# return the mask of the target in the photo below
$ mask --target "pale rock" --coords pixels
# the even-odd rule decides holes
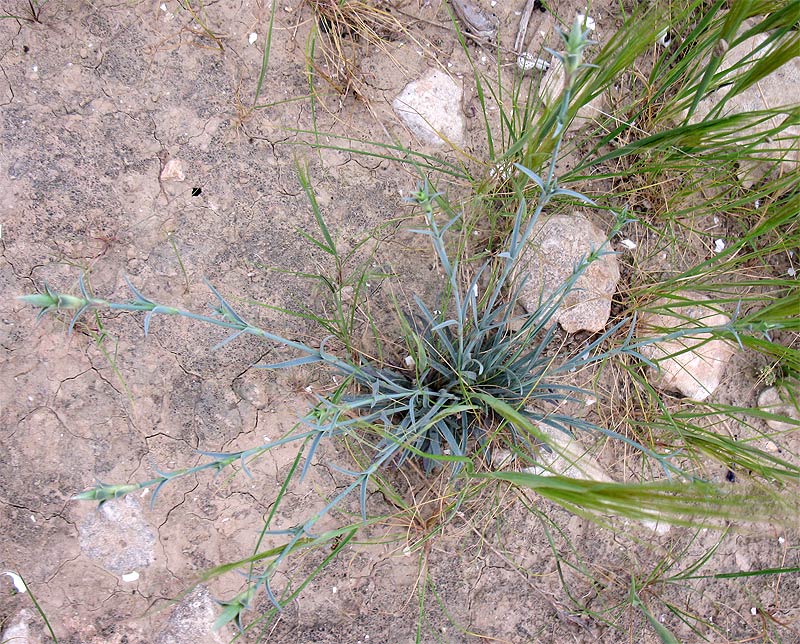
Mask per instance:
[[[688,331],[686,337],[663,341],[656,341],[640,348],[642,355],[656,364],[658,368],[647,366],[648,379],[654,386],[663,390],[681,393],[692,400],[703,401],[714,392],[719,385],[726,365],[735,351],[734,346],[727,341],[716,339],[710,340],[711,333],[692,333],[690,329],[700,327],[719,327],[729,323],[731,319],[711,306],[699,303],[708,299],[699,293],[684,293],[685,302],[663,299],[656,302],[655,307],[670,307],[673,313],[643,313],[640,318],[636,334],[639,339],[654,338],[684,329]]]
[[[524,471],[542,476],[549,476],[558,475],[577,479],[604,482],[613,482],[612,478],[594,456],[593,457],[580,442],[561,431],[543,424],[539,423],[538,428],[546,437],[549,450],[541,449],[537,457],[540,465],[523,469]]]
[[[542,448],[537,456],[539,465],[522,469],[523,471],[541,476],[563,476],[575,479],[593,481],[604,483],[614,483],[615,481],[608,472],[592,454],[584,447],[582,443],[559,430],[541,423],[537,423],[538,428],[544,436],[549,451]],[[660,535],[670,532],[670,525],[663,521],[647,519],[643,519],[639,522],[648,529]]]
[[[139,501],[130,495],[120,498],[107,501],[87,516],[78,526],[80,547],[83,553],[108,571],[118,575],[126,574],[133,570],[147,568],[155,559],[154,549],[156,541],[156,534],[144,518]]]
[[[655,520],[643,519],[641,522],[642,525],[653,532],[659,535],[664,535],[670,532],[671,528],[670,524],[663,521]]]
[[[514,454],[509,450],[500,448],[502,449],[493,449],[491,452],[491,466],[496,470],[504,469],[513,465],[515,458]]]
[[[41,638],[34,635],[29,627],[32,616],[27,609],[22,609],[14,619],[10,620],[0,632],[0,643],[6,644],[41,644]]]
[[[209,595],[205,587],[199,586],[175,605],[166,624],[159,634],[156,644],[226,644],[231,641],[231,634],[226,626],[215,631],[213,627],[218,616],[220,608]]]
[[[576,16],[578,21],[581,25],[582,29],[587,30],[591,32],[596,30],[596,21],[590,16],[579,13]]]
[[[789,381],[762,391],[758,398],[758,405],[761,410],[778,416],[782,416],[798,422],[793,423],[775,419],[766,420],[767,425],[774,431],[783,432],[794,430],[800,430],[800,384],[796,381]]]
[[[722,117],[788,106],[794,110],[800,102],[800,56],[795,56],[783,65],[726,102],[718,116]],[[745,40],[726,52],[719,66],[718,74],[731,69],[730,76],[734,77],[745,73],[764,56],[768,55],[771,49],[768,45],[752,55],[768,37],[764,34],[759,34]],[[765,156],[774,156],[778,150],[782,153],[783,172],[795,172],[800,164],[800,125],[794,124],[784,130],[779,140],[766,140],[757,147],[765,150]],[[726,85],[702,99],[688,122],[695,124],[704,120],[730,89],[730,85]],[[762,174],[751,160],[740,164],[740,176],[749,186]],[[754,132],[764,132],[777,126],[787,117],[779,116],[748,127]],[[742,31],[755,25],[754,21],[746,21],[742,26]],[[747,57],[746,63],[734,71],[734,67]]]
[[[448,143],[457,146],[464,146],[464,119],[461,108],[463,90],[461,85],[440,70],[431,70],[418,80],[408,84],[392,103],[394,110],[411,131],[422,141],[429,144],[440,145]]]
[[[517,269],[518,275],[523,272],[528,274],[528,279],[520,294],[519,303],[530,313],[535,313],[546,300],[572,275],[578,263],[590,253],[607,243],[605,234],[582,214],[576,213],[572,215],[555,215],[539,221],[534,229],[528,249],[521,255]],[[590,264],[565,298],[555,318],[566,332],[573,333],[582,330],[593,332],[601,332],[609,318],[612,298],[620,277],[616,255],[608,254],[597,259]]]
[[[166,162],[160,176],[162,181],[175,181],[180,182],[185,181],[185,174],[182,167],[182,163],[180,159],[174,158]]]
[[[268,392],[264,386],[263,380],[257,375],[254,375],[252,371],[249,371],[237,378],[232,383],[232,389],[235,395],[241,400],[260,410],[269,406],[271,399]]]

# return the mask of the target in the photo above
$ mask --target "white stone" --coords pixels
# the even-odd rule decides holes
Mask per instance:
[[[165,164],[160,176],[162,181],[176,181],[181,182],[185,180],[185,175],[182,167],[182,163],[180,159],[174,158],[171,159]]]
[[[0,643],[5,644],[41,644],[41,638],[33,634],[28,624],[32,617],[28,610],[22,609],[13,620],[5,624],[5,628],[0,631]]]
[[[641,315],[636,335],[640,339],[656,337],[682,329],[688,330],[686,337],[664,341],[656,341],[641,348],[639,352],[658,366],[657,370],[649,366],[647,370],[649,382],[660,389],[680,393],[693,400],[702,401],[714,392],[720,383],[725,367],[735,350],[733,345],[724,340],[712,339],[710,333],[690,333],[691,328],[704,327],[718,327],[730,323],[730,318],[709,305],[701,304],[708,299],[701,294],[685,292],[685,301],[661,299],[653,307],[669,307],[673,313],[645,313]]]
[[[155,559],[156,534],[144,517],[139,501],[131,494],[121,498],[109,500],[86,516],[78,525],[80,547],[85,556],[97,562],[106,570],[115,574],[122,575],[134,570],[147,568]]]
[[[584,15],[579,13],[577,16],[578,21],[585,30],[591,31],[595,31],[596,27],[596,22],[592,17]]]
[[[660,535],[664,535],[670,532],[671,528],[670,524],[659,520],[650,520],[646,519],[641,521],[641,524],[653,532]]]
[[[538,428],[547,437],[547,444],[551,451],[541,450],[537,457],[541,465],[524,469],[524,471],[542,476],[548,476],[559,475],[582,480],[589,480],[601,482],[613,482],[612,478],[594,456],[577,440],[570,437],[561,431],[539,423]]]
[[[778,416],[782,416],[800,422],[800,384],[795,381],[790,381],[762,391],[758,398],[758,405],[761,410]],[[773,431],[782,432],[800,429],[800,424],[774,419],[770,419],[765,421]]]
[[[214,630],[214,624],[219,614],[219,606],[214,602],[206,588],[200,585],[172,608],[170,616],[154,644],[228,644],[231,640],[232,634],[228,626]]]
[[[546,452],[543,448],[537,456],[540,465],[525,468],[521,471],[541,476],[563,476],[575,479],[609,483],[616,482],[613,478],[594,456],[577,440],[570,437],[561,431],[538,422],[537,427],[544,434],[551,452]],[[643,519],[639,522],[649,530],[661,535],[668,533],[671,526],[666,522],[654,519]]]
[[[513,465],[515,458],[513,453],[509,450],[501,448],[496,448],[491,451],[491,466],[496,470],[500,470]]]
[[[545,216],[537,223],[528,248],[520,258],[517,271],[528,273],[528,279],[520,294],[519,303],[530,313],[534,313],[573,273],[579,262],[594,250],[600,248],[606,241],[606,235],[583,215],[576,213],[570,215]],[[608,253],[590,264],[565,298],[555,318],[565,331],[572,333],[582,330],[597,332],[603,329],[610,315],[611,302],[620,275],[616,256]]]
[[[392,103],[393,109],[411,131],[423,142],[435,145],[450,144],[456,146],[464,146],[464,119],[461,108],[463,90],[461,85],[440,70],[431,70],[418,80],[408,84]]]
[[[6,571],[1,574],[9,576],[15,589],[19,593],[23,593],[27,592],[27,588],[21,576],[14,572],[10,571]]]

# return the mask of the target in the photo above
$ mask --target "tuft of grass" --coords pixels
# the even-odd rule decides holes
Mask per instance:
[[[352,94],[361,99],[365,99],[364,82],[360,67],[361,57],[370,47],[385,51],[384,42],[408,34],[406,27],[394,15],[371,0],[305,0],[314,17],[314,26],[307,49],[309,53],[307,62],[314,76],[320,78],[342,98]]]

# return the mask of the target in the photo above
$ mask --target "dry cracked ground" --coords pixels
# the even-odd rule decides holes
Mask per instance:
[[[199,462],[197,450],[226,451],[250,447],[288,431],[330,376],[313,372],[268,373],[250,365],[285,355],[270,345],[247,337],[211,352],[224,334],[181,319],[155,318],[145,340],[141,317],[122,314],[88,316],[71,332],[52,318],[35,325],[34,313],[12,298],[48,284],[74,293],[81,273],[99,296],[127,299],[125,275],[148,297],[204,312],[211,301],[204,276],[245,309],[254,324],[308,340],[312,325],[246,303],[256,301],[284,309],[315,305],[325,293],[290,273],[325,268],[326,257],[301,238],[297,229],[314,232],[314,219],[297,177],[296,159],[308,164],[321,208],[345,251],[378,228],[383,242],[373,262],[382,273],[402,277],[401,295],[433,288],[436,265],[422,242],[396,229],[407,210],[401,199],[416,185],[415,173],[384,160],[331,149],[311,151],[301,130],[312,128],[365,140],[396,136],[405,144],[446,156],[444,148],[427,148],[406,129],[390,107],[406,83],[438,64],[465,86],[464,113],[474,115],[468,65],[439,2],[397,6],[422,18],[411,22],[414,38],[361,54],[365,84],[343,99],[329,90],[312,113],[306,65],[309,7],[294,0],[280,2],[260,102],[271,106],[250,112],[260,71],[272,5],[257,1],[161,2],[52,0],[43,4],[39,21],[0,19],[0,430],[0,573],[0,608],[0,621],[6,640],[35,644],[51,639],[27,585],[62,644],[176,644],[228,642],[235,630],[211,631],[220,600],[237,593],[242,579],[233,573],[190,589],[210,566],[248,556],[295,453],[291,446],[274,450],[251,467],[253,478],[200,476],[165,486],[153,506],[146,491],[101,506],[69,500],[97,480],[126,483]],[[553,508],[546,511],[565,530],[562,538],[509,499],[497,499],[504,517],[485,538],[478,517],[461,516],[418,556],[395,544],[350,546],[280,616],[267,632],[269,642],[593,642],[657,642],[643,618],[625,603],[632,572],[646,574],[653,561],[677,551],[690,562],[714,544],[719,535],[675,530],[665,535],[630,525],[630,538],[619,537]],[[717,586],[709,579],[659,590],[674,603],[721,625],[732,641],[761,636],[767,607],[776,622],[796,620],[800,586],[797,576]],[[743,570],[798,565],[794,536],[776,533],[728,537],[714,555],[715,570]],[[344,479],[326,464],[337,456],[331,452],[320,455],[305,481],[291,488],[282,522],[289,525]],[[593,563],[593,581],[563,563],[573,560],[567,542],[579,545],[581,560]],[[467,122],[465,144],[480,154],[481,125]],[[609,622],[573,614],[570,593]],[[690,642],[693,633],[671,614],[658,616]],[[3,0],[2,11],[25,16],[29,3]],[[309,571],[318,560],[302,558],[295,569]],[[503,24],[512,25],[516,6],[502,12]],[[427,589],[424,611],[419,608],[420,586]],[[598,7],[608,29],[614,15]],[[476,60],[488,53],[471,44]],[[259,596],[256,609],[270,606]]]

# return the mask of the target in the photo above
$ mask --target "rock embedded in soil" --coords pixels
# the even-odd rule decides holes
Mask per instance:
[[[201,586],[185,597],[174,607],[166,624],[154,644],[226,644],[231,641],[231,637],[226,628],[214,630],[213,625],[219,614],[220,606],[214,602],[205,588]]]
[[[670,300],[663,298],[654,303],[654,307],[670,308],[672,313],[655,313],[647,312],[641,315],[637,329],[637,338],[642,339],[658,337],[683,329],[689,331],[685,337],[664,341],[656,341],[641,348],[641,354],[656,364],[658,368],[647,366],[647,376],[650,383],[659,389],[679,393],[693,400],[702,401],[712,394],[720,384],[726,365],[735,351],[734,346],[727,341],[715,339],[707,332],[690,333],[690,329],[700,327],[716,327],[728,324],[730,319],[711,305],[702,304],[707,298],[699,293],[682,293],[685,301]]]
[[[461,108],[463,90],[460,84],[440,70],[431,70],[418,80],[410,82],[394,100],[392,104],[394,110],[411,131],[423,142],[434,145],[452,144],[458,146],[464,146],[464,119]]]
[[[581,260],[606,242],[606,235],[588,219],[579,213],[571,215],[557,215],[546,218],[537,223],[527,250],[521,256],[517,270],[528,274],[528,279],[520,295],[519,302],[529,313],[535,313],[546,300],[570,277]],[[612,298],[620,277],[617,257],[608,253],[591,263],[562,302],[555,318],[566,332],[573,333],[583,330],[597,333],[604,328],[609,318]]]
[[[14,619],[10,620],[0,632],[0,643],[7,644],[40,644],[42,640],[40,637],[33,635],[29,626],[32,617],[27,610],[22,609]]]
[[[616,482],[602,464],[577,440],[554,428],[538,422],[537,427],[547,436],[550,451],[541,450],[537,458],[540,465],[524,468],[523,471],[542,476],[563,476],[575,479],[593,481],[604,483],[611,483]],[[670,525],[662,521],[643,519],[640,524],[654,532],[661,535],[670,532]]]
[[[762,391],[758,398],[758,407],[763,411],[797,421],[796,423],[773,419],[766,420],[767,425],[774,431],[783,432],[800,429],[800,407],[800,383],[792,380]]]
[[[540,476],[564,476],[576,479],[603,482],[613,482],[613,478],[592,454],[577,440],[570,437],[563,432],[540,423],[536,424],[541,432],[547,436],[549,451],[542,449],[536,458],[542,465],[526,468],[523,470]]]
[[[80,545],[82,551],[86,556],[95,561],[106,570],[120,576],[141,570],[152,564],[155,558],[154,551],[156,535],[144,517],[138,500],[130,494],[122,498],[110,500],[89,514],[79,525]]]
[[[166,162],[160,176],[161,181],[172,181],[181,182],[185,181],[185,174],[183,170],[182,161],[176,158],[173,158]]]

